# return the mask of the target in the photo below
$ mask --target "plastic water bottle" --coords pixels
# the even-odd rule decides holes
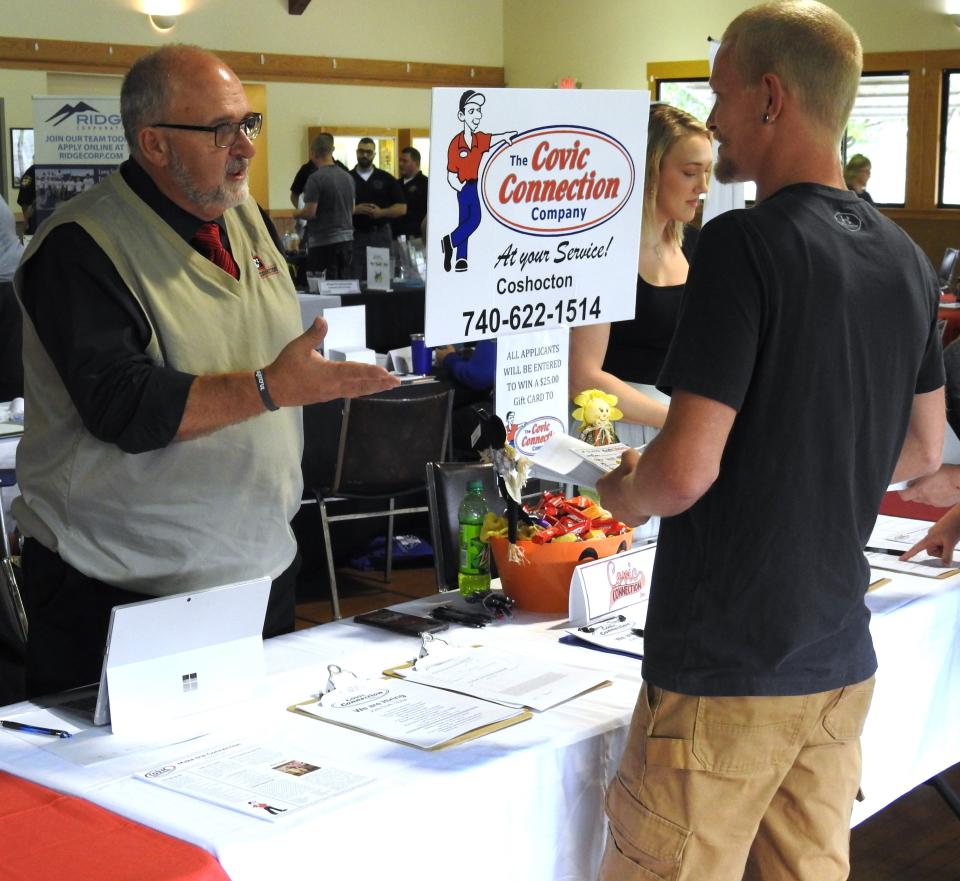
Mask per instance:
[[[483,485],[481,481],[470,481],[467,486],[467,492],[459,508],[459,552],[458,583],[460,594],[467,595],[490,588],[489,547],[480,540],[481,529],[487,510],[483,495]]]

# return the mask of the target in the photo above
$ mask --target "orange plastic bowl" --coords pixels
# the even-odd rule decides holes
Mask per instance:
[[[574,569],[578,564],[609,556],[630,548],[632,541],[632,531],[619,535],[579,542],[556,542],[536,544],[528,540],[519,540],[518,545],[523,550],[526,562],[518,563],[508,561],[509,544],[506,538],[495,536],[490,538],[490,545],[504,592],[514,600],[517,607],[525,611],[567,613],[569,606],[569,589]]]

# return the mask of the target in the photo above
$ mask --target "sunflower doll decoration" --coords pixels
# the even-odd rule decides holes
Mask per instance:
[[[580,422],[578,429],[580,439],[595,446],[617,443],[618,439],[613,422],[623,418],[623,413],[616,406],[619,399],[615,396],[596,389],[588,389],[578,394],[573,400],[577,407],[572,413],[572,417]]]

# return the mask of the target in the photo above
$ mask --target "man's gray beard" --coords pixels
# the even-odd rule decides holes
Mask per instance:
[[[206,209],[211,208],[218,208],[218,214],[242,204],[248,198],[249,188],[247,178],[235,185],[224,181],[220,186],[208,191],[200,190],[194,183],[188,170],[175,150],[171,150],[171,170],[178,188],[183,195],[196,206]]]

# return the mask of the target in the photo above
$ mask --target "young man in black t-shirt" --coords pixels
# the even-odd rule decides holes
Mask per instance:
[[[726,30],[710,81],[717,100],[707,123],[720,143],[717,179],[757,181],[757,206],[727,213],[704,226],[682,300],[679,322],[659,382],[674,394],[665,427],[641,458],[628,451],[619,469],[599,484],[602,503],[619,518],[637,523],[653,513],[663,515],[646,630],[644,682],[621,767],[606,797],[611,833],[601,872],[604,879],[636,876],[638,865],[653,877],[718,881],[764,878],[840,881],[847,877],[850,814],[860,775],[859,735],[869,706],[876,666],[864,599],[870,570],[862,553],[887,484],[925,474],[937,467],[943,431],[943,374],[937,326],[937,282],[928,261],[900,229],[844,187],[836,146],[856,94],[862,59],[858,38],[838,14],[814,0],[789,0],[746,10]]]

